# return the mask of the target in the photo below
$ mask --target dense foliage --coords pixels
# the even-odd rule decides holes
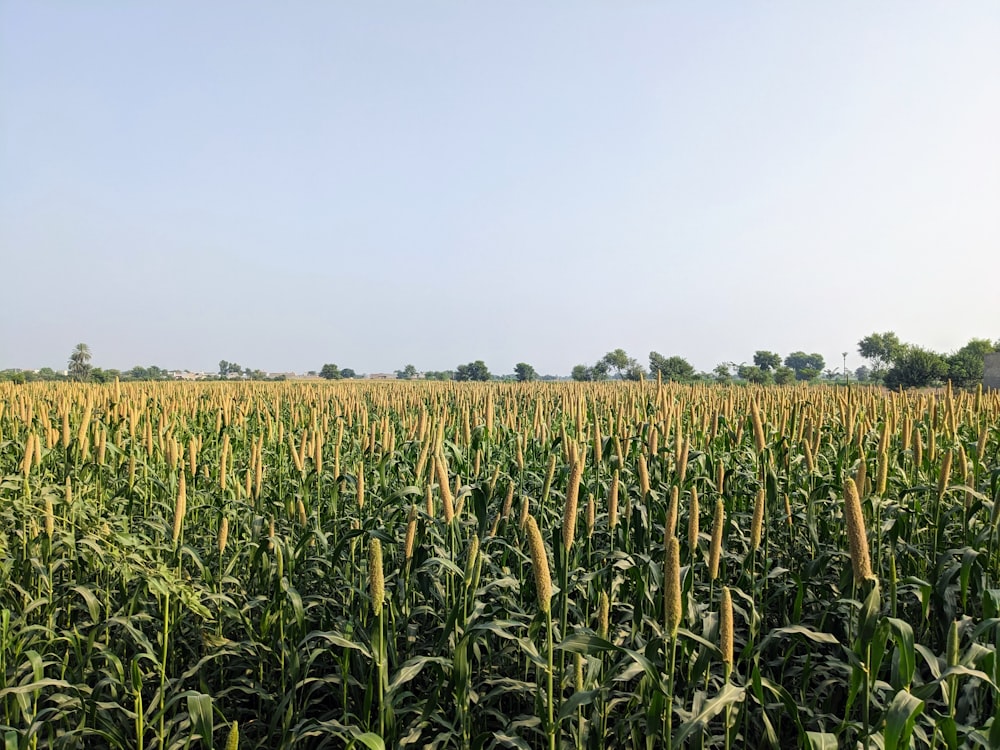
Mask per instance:
[[[0,384],[0,734],[7,748],[222,748],[228,739],[242,747],[631,747],[997,747],[1000,743],[997,694],[1000,611],[1000,395],[797,386],[764,388],[644,383],[424,383],[343,381],[310,383]]]

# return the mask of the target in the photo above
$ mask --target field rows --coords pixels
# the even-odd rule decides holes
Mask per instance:
[[[950,392],[894,394],[865,388],[672,386],[654,383],[508,384],[339,382],[178,384],[0,384],[0,732],[5,748],[68,748],[575,747],[1000,747],[998,640],[1000,636],[1000,394]]]

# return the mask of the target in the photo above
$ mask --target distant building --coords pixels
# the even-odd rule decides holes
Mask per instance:
[[[397,376],[393,373],[370,373],[365,376],[368,379],[373,379],[386,380],[397,379]]]
[[[994,353],[992,354],[987,354],[984,359],[984,374],[983,385],[984,389],[993,389],[1000,390],[1000,353]]]

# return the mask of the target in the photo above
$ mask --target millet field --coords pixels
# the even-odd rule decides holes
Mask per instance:
[[[0,384],[0,739],[3,750],[38,748],[550,748],[1000,748],[1000,394],[954,391],[893,393],[873,388],[818,386],[755,387],[645,383],[443,383],[342,381],[331,383]]]

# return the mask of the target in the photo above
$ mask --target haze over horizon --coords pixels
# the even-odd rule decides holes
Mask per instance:
[[[2,0],[0,4],[0,268],[3,281],[0,368],[62,368],[78,341],[90,345],[96,366],[124,369],[136,365],[214,371],[221,358],[268,371],[310,371],[330,362],[362,372],[447,369],[482,358],[494,373],[508,373],[522,360],[542,374],[562,374],[620,347],[645,365],[650,350],[684,357],[704,372],[723,361],[751,361],[755,350],[821,352],[829,368],[860,366],[857,341],[873,331],[895,331],[902,340],[947,353],[975,337],[1000,339],[1000,5],[992,2],[841,4],[758,3],[502,4],[145,3]]]

